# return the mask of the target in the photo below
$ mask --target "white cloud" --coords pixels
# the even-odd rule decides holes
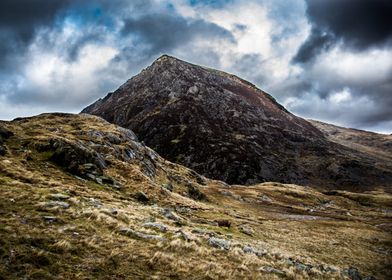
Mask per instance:
[[[350,90],[348,88],[344,88],[343,90],[335,92],[332,93],[328,98],[330,102],[337,104],[350,101],[352,98]]]
[[[345,84],[366,86],[370,84],[381,83],[387,79],[389,79],[392,71],[392,50],[377,50],[377,49],[359,52],[351,52],[342,48],[342,46],[338,46],[320,55],[315,62],[311,70],[314,77],[322,78],[329,77],[331,78],[325,82],[329,82]]]
[[[49,49],[43,45],[46,41],[39,37],[31,46],[28,53],[25,67],[21,76],[23,77],[16,87],[19,92],[24,93],[22,97],[14,97],[17,98],[24,98],[26,103],[34,103],[51,104],[55,108],[62,106],[64,108],[71,108],[80,103],[87,100],[98,93],[103,95],[99,79],[105,79],[98,73],[109,66],[111,60],[118,54],[118,50],[110,46],[100,45],[92,43],[84,45],[79,51],[79,54],[76,60],[69,60],[62,52],[63,50],[62,45],[67,44],[67,41],[78,35],[79,31],[73,26],[66,25],[60,32],[54,31],[50,34],[57,43]]]

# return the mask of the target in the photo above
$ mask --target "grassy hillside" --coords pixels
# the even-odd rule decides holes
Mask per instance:
[[[0,157],[0,279],[354,279],[361,274],[363,278],[373,276],[377,279],[391,279],[392,222],[392,196],[381,191],[358,194],[340,191],[323,193],[307,187],[274,183],[267,183],[251,186],[228,185],[224,183],[207,179],[184,167],[168,162],[138,141],[132,132],[110,124],[99,118],[85,115],[46,114],[35,117],[0,123],[4,155]]]

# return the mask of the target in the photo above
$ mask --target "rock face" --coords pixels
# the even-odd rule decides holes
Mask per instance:
[[[219,179],[231,184],[252,184],[257,182],[272,181],[306,184],[314,186],[333,188],[345,188],[360,190],[372,186],[391,187],[392,173],[383,162],[375,167],[375,161],[360,152],[338,144],[327,139],[320,130],[307,121],[290,113],[270,96],[250,83],[230,74],[198,66],[167,56],[162,56],[138,75],[128,81],[117,90],[84,109],[82,112],[100,116],[108,121],[133,130],[140,139],[167,159],[183,164],[210,178]]]

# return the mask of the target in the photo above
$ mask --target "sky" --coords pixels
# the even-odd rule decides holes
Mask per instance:
[[[168,54],[193,63],[219,69],[239,76],[250,81],[273,96],[290,111],[302,117],[315,119],[339,125],[385,133],[392,134],[392,16],[392,1],[386,0],[161,0],[0,0],[0,119],[10,119],[47,112],[60,111],[77,113],[97,99],[116,89],[127,80],[149,65],[162,54]]]

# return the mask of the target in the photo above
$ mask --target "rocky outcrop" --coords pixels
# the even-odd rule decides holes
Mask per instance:
[[[230,74],[190,64],[169,56],[162,56],[149,67],[128,81],[117,90],[84,109],[83,112],[100,116],[108,121],[133,130],[146,144],[168,159],[185,165],[208,177],[222,180],[230,184],[250,184],[266,181],[276,181],[288,183],[297,183],[330,188],[341,188],[361,191],[377,185],[390,188],[392,184],[392,174],[386,162],[363,154],[363,152],[333,142],[326,138],[323,133],[309,122],[290,113],[270,96],[250,83]]]
[[[0,156],[4,156],[6,153],[6,147],[4,145],[5,140],[13,136],[13,133],[4,127],[0,125]]]

